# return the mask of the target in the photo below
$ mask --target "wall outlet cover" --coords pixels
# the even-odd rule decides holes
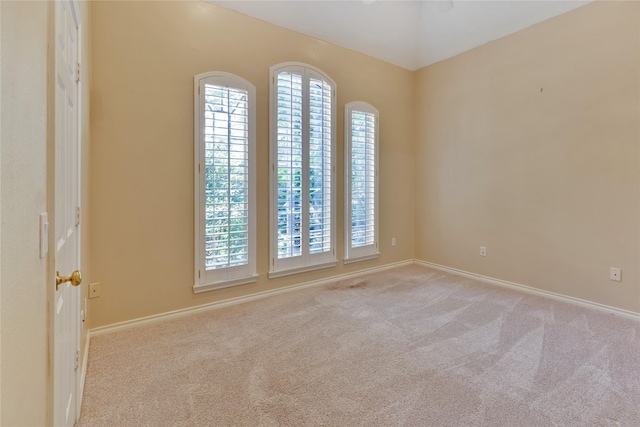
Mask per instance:
[[[610,267],[610,280],[620,282],[621,280],[621,269],[619,268]]]
[[[96,298],[100,297],[100,293],[101,289],[100,288],[100,283],[91,283],[90,285],[89,283],[89,288],[88,297],[91,298]]]

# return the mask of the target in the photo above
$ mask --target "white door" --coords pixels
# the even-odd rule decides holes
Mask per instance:
[[[77,5],[68,0],[54,1],[55,11],[55,76],[55,186],[54,190],[55,230],[55,268],[61,278],[57,278],[54,304],[54,367],[53,374],[54,408],[53,413],[55,426],[73,426],[77,416],[77,401],[79,365],[80,305],[79,275],[71,273],[80,269],[79,191],[79,110],[78,105],[79,95],[77,75],[79,22]]]

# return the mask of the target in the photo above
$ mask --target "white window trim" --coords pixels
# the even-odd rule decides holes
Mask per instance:
[[[255,157],[256,139],[256,90],[254,85],[239,76],[230,73],[215,71],[195,75],[194,80],[194,214],[195,256],[194,293],[198,293],[227,287],[256,282],[258,277],[256,270],[256,161]],[[204,128],[201,123],[203,116],[201,106],[203,104],[205,83],[209,83],[246,90],[249,98],[248,102],[249,112],[248,120],[249,136],[249,145],[248,149],[249,169],[248,185],[249,197],[248,232],[248,265],[207,271],[205,265],[204,235],[205,231],[204,206]]]
[[[321,70],[308,64],[297,62],[286,62],[275,65],[270,68],[270,97],[269,101],[270,123],[270,245],[269,279],[293,274],[320,269],[337,266],[336,249],[336,134],[337,122],[336,118],[337,86],[334,80]],[[277,108],[276,104],[277,96],[276,76],[281,72],[290,70],[301,73],[303,77],[303,82],[308,82],[310,76],[318,77],[328,82],[332,86],[331,127],[331,160],[332,164],[331,173],[331,250],[324,253],[314,254],[303,254],[297,257],[278,259],[277,218],[277,175],[276,171],[277,155]],[[307,105],[308,91],[305,97],[303,88],[303,105]],[[307,127],[302,133],[308,138]],[[303,123],[309,120],[303,118]]]
[[[344,229],[345,255],[344,264],[348,264],[356,262],[378,258],[379,254],[379,113],[377,109],[368,103],[360,101],[355,101],[345,105],[345,120],[344,124],[345,134],[344,142],[345,152],[345,156],[344,160],[345,170],[344,180],[345,186],[344,207],[345,218]],[[374,164],[375,176],[374,181],[375,189],[374,193],[375,197],[374,208],[374,228],[375,240],[373,244],[359,247],[352,247],[351,190],[351,184],[352,166],[351,162],[352,148],[352,115],[353,111],[359,111],[375,115],[375,135]]]

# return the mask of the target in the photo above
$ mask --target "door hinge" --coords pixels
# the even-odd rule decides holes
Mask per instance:
[[[80,207],[76,207],[76,211],[75,224],[76,227],[80,225],[81,217],[81,209]]]
[[[81,72],[81,66],[79,62],[77,63],[76,72],[76,81],[77,83],[80,82]]]
[[[201,164],[198,164],[198,172],[201,173]]]
[[[79,364],[80,350],[78,349],[76,349],[75,355],[74,370],[76,370],[79,368]]]
[[[201,278],[201,270],[198,270],[198,278]]]

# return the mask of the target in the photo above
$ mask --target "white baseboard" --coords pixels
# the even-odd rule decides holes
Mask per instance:
[[[414,264],[421,265],[456,275],[475,279],[487,283],[549,298],[633,319],[640,320],[640,313],[634,312],[613,307],[528,286],[436,264],[420,260],[410,260],[367,269],[352,273],[337,275],[322,279],[234,298],[225,300],[144,317],[92,329],[88,331],[82,368],[82,385],[84,385],[84,376],[86,372],[88,357],[88,350],[91,337],[103,334],[129,329],[170,319],[230,306],[311,287],[322,285],[339,280],[349,279],[398,267]]]
[[[547,291],[516,283],[481,275],[420,260],[414,260],[415,264],[428,267],[456,275],[475,279],[487,283],[499,286],[517,290],[531,294],[549,298],[584,307],[598,310],[604,312],[640,321],[640,313],[638,313],[601,304],[582,299]]]
[[[87,342],[87,347],[91,337],[108,333],[134,328],[140,326],[170,319],[221,308],[239,304],[306,288],[323,285],[334,281],[354,278],[365,275],[403,266],[412,265],[414,260],[404,261],[358,271],[353,273],[349,273],[337,275],[322,279],[289,286],[230,299],[182,309],[140,318],[91,329],[88,333]]]

